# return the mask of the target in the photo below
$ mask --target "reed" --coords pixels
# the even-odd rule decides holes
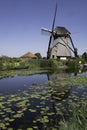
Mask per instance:
[[[87,130],[87,109],[83,107],[79,108],[81,109],[74,108],[73,113],[73,117],[72,117],[68,120],[64,120],[64,119],[61,121],[59,130]]]

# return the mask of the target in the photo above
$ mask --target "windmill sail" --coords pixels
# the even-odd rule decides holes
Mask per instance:
[[[52,27],[52,29],[49,41],[47,54],[47,59],[49,59],[51,54],[50,46],[52,41],[52,39],[54,28],[56,16],[57,10],[57,4],[56,4],[54,17]]]

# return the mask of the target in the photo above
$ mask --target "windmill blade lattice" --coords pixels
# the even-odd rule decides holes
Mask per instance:
[[[47,54],[47,59],[51,58],[50,57],[51,50],[50,47],[53,35],[54,28],[56,16],[57,10],[57,4],[56,4],[54,17],[52,27],[52,29],[49,41]]]

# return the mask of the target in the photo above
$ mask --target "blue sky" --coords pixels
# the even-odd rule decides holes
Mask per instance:
[[[41,32],[41,28],[44,27],[50,29],[51,29],[54,13],[55,5],[57,1],[58,6],[57,15],[55,24],[55,28],[57,26],[64,26],[71,32],[71,36],[75,46],[78,50],[78,53],[81,54],[86,51],[87,52],[87,4],[87,0],[0,0],[0,56],[2,55],[6,55],[12,57],[18,57],[22,55],[27,52],[30,52],[35,53],[40,52],[42,56],[46,56],[48,43],[49,39],[49,35],[43,35]]]

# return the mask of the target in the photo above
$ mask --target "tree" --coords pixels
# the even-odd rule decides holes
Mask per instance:
[[[38,58],[39,59],[43,58],[42,57],[40,53],[35,53],[35,54]]]
[[[82,58],[85,60],[87,60],[87,52],[85,52],[82,54]]]

